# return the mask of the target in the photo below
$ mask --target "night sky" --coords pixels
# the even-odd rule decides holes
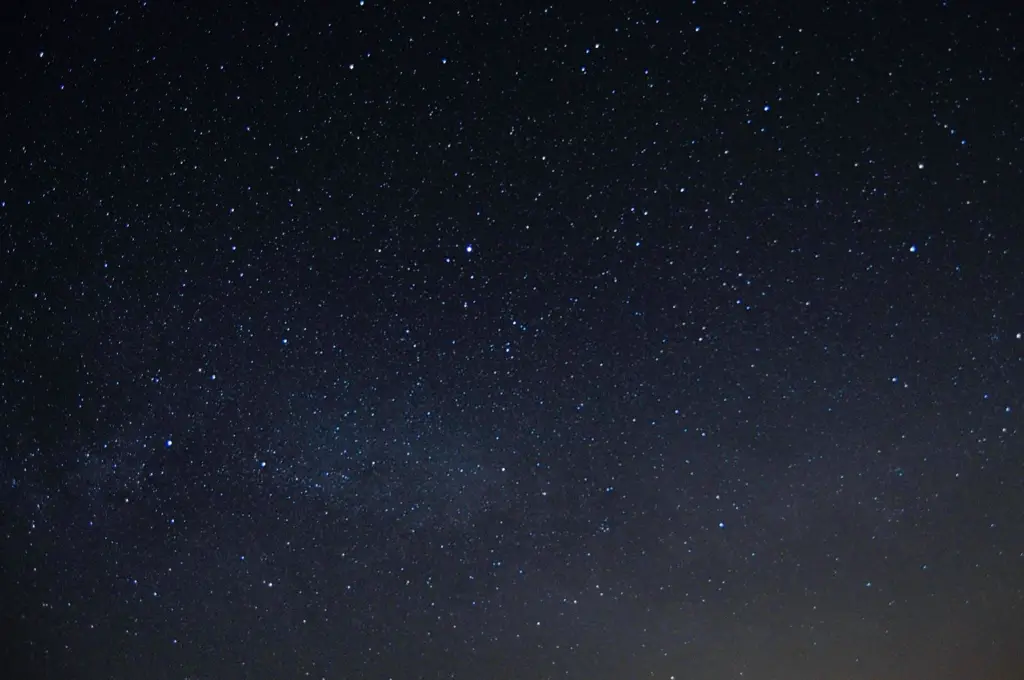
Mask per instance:
[[[34,2],[2,9],[0,97],[0,656],[6,677],[108,679],[659,679],[1024,679],[1024,512],[1024,50],[1020,12],[969,2],[674,3],[382,2],[228,4],[151,1],[126,4]]]

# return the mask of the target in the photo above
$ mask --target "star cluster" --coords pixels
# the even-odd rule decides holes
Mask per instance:
[[[1024,65],[1010,10],[936,2],[915,11],[898,3],[690,4],[331,3],[199,5],[148,1],[115,8],[33,6],[5,21],[0,228],[0,448],[2,652],[26,678],[907,678],[1019,678],[1024,598],[1024,465],[1020,413],[1024,405],[1024,305],[1021,260]]]

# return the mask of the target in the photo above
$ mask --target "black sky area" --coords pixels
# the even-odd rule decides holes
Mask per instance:
[[[924,2],[359,2],[242,3],[149,1],[4,4],[0,40],[0,675],[17,679],[294,679],[1017,680],[1024,678],[1024,248],[1024,22],[1012,3]]]

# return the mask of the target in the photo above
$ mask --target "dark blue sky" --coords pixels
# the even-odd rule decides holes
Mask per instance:
[[[117,8],[39,4],[4,10],[0,202],[0,505],[3,652],[25,678],[807,678],[1019,678],[1024,596],[1022,401],[1024,341],[1021,254],[1024,63],[1012,12],[953,3],[642,4],[358,3],[296,5],[143,2]]]

